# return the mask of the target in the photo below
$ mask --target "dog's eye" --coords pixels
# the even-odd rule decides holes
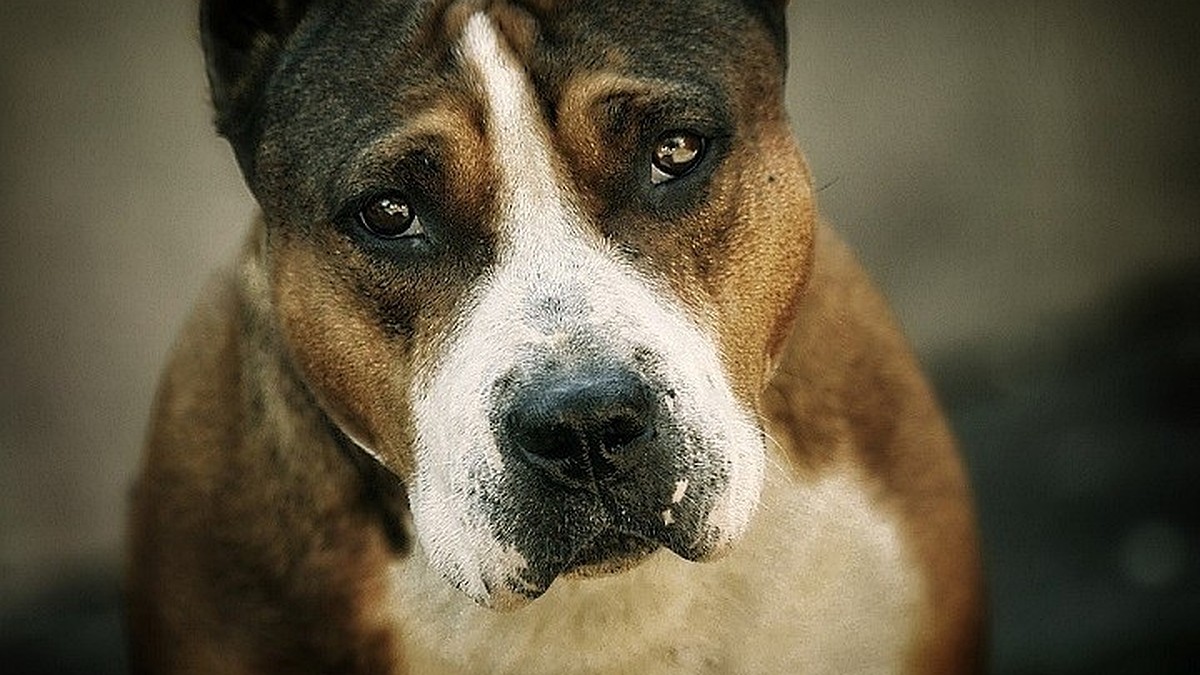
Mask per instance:
[[[423,234],[423,228],[413,209],[403,196],[393,193],[388,193],[373,198],[358,213],[359,223],[369,232],[378,237],[388,239],[417,236]]]
[[[684,176],[695,168],[704,157],[707,143],[703,137],[687,131],[671,131],[660,137],[654,150],[651,161],[651,182],[656,185]]]

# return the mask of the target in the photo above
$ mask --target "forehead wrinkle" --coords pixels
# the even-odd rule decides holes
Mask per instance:
[[[453,148],[471,147],[477,145],[482,134],[469,111],[455,105],[445,104],[423,111],[405,119],[402,125],[379,135],[353,156],[348,165],[346,188],[353,188],[357,182],[370,181],[373,177],[390,172],[398,159],[410,154],[430,148],[439,142],[447,142]]]

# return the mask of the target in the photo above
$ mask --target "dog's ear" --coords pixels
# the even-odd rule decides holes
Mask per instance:
[[[787,41],[786,10],[789,4],[789,0],[742,0],[749,8],[760,16],[769,30],[781,54],[786,55],[787,51]]]
[[[274,67],[280,48],[300,22],[313,0],[200,0],[200,30],[218,129],[232,144],[243,169],[247,168],[247,132],[252,123],[252,113],[261,88]]]

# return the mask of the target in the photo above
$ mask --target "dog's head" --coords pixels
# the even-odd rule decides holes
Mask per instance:
[[[781,101],[786,49],[782,0],[656,0],[396,1],[204,0],[201,21],[218,120],[265,215],[262,257],[281,334],[308,386],[337,426],[406,484],[418,538],[431,564],[478,602],[505,609],[537,597],[560,575],[617,571],[663,546],[691,561],[717,556],[746,529],[758,498],[766,454],[756,401],[788,332],[809,265],[813,217],[807,170],[790,137]]]

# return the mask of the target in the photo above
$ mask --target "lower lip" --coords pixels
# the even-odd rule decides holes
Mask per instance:
[[[607,531],[597,536],[575,555],[561,576],[568,577],[593,577],[620,573],[632,568],[660,548],[658,544],[638,536],[619,532]]]

